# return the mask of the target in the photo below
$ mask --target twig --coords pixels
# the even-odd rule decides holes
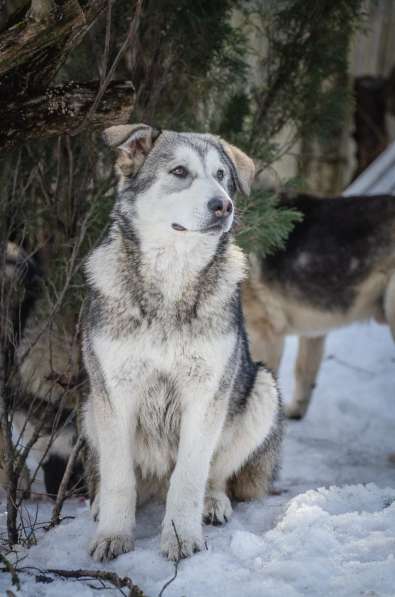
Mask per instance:
[[[15,505],[15,501],[18,483],[18,475],[14,466],[15,451],[12,439],[12,433],[8,402],[6,398],[6,389],[5,385],[6,375],[6,358],[2,347],[0,344],[0,433],[2,434],[4,442],[4,463],[7,477],[10,488],[7,494],[7,525],[9,545],[12,545],[18,542],[17,521],[17,511]]]
[[[11,576],[12,583],[16,588],[19,592],[20,588],[20,583],[19,578],[17,572],[15,568],[7,558],[0,552],[0,560],[4,565],[5,567],[5,571],[9,572]]]
[[[95,99],[91,107],[87,113],[81,125],[71,132],[72,136],[79,134],[86,127],[97,108],[106,90],[112,79],[120,61],[124,53],[128,47],[131,41],[137,32],[140,20],[143,0],[137,0],[136,4],[135,13],[129,27],[128,33],[115,58],[107,74],[103,74],[103,76],[99,90]],[[105,47],[105,57],[107,52]]]
[[[370,376],[374,376],[375,372],[352,364],[334,355],[329,355],[325,358],[328,360],[331,360],[345,367],[353,370],[359,373],[363,373]]]
[[[107,71],[109,54],[110,54],[111,29],[112,2],[112,0],[107,0],[106,28],[105,33],[105,43],[103,59],[102,70],[100,74],[100,80],[102,84],[103,84]]]
[[[39,573],[45,583],[47,581],[51,578],[47,575],[53,575],[69,579],[84,580],[95,580],[101,582],[108,582],[121,591],[122,588],[129,588],[128,597],[147,597],[143,591],[136,585],[135,585],[130,577],[120,577],[114,572],[99,570],[93,570],[79,569],[75,570],[55,569],[48,569],[42,570],[35,567],[21,567],[18,572],[25,572],[29,573],[33,570]]]
[[[79,453],[83,446],[84,442],[84,438],[80,435],[77,440],[70,454],[62,480],[60,485],[58,491],[55,504],[53,510],[50,524],[48,528],[52,528],[60,523],[60,513],[64,502],[67,496],[67,489],[71,476],[75,462]]]
[[[165,591],[168,587],[168,586],[174,582],[177,577],[178,573],[178,567],[181,560],[181,550],[182,548],[181,541],[178,534],[174,521],[172,519],[172,525],[177,541],[179,553],[178,558],[174,563],[174,572],[173,577],[170,578],[163,586],[159,594],[158,593],[158,597],[162,597]]]

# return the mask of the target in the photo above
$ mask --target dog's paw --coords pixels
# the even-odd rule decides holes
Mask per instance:
[[[201,530],[195,532],[188,530],[182,530],[176,527],[176,533],[172,525],[170,528],[164,528],[161,537],[161,551],[168,559],[176,561],[184,558],[189,557],[195,553],[200,551],[205,548],[205,544],[203,538]]]
[[[286,404],[284,407],[286,417],[290,419],[296,420],[300,420],[304,417],[306,410],[306,409],[299,405],[291,402],[291,403]]]
[[[228,522],[232,514],[232,508],[230,500],[224,492],[216,492],[206,496],[204,506],[203,519],[206,524],[211,524],[215,526],[219,526]]]
[[[111,560],[115,558],[119,555],[134,550],[134,541],[132,535],[115,535],[107,536],[100,534],[98,534],[91,544],[89,551],[93,559],[99,562]]]

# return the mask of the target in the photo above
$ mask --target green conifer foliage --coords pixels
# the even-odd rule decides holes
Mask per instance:
[[[137,105],[133,121],[145,121],[164,128],[214,132],[239,146],[255,159],[260,172],[272,164],[285,148],[275,143],[274,138],[284,125],[292,126],[294,139],[307,134],[330,137],[333,127],[340,126],[350,102],[350,91],[347,82],[347,56],[351,35],[361,18],[361,0],[186,0],[145,0],[139,28],[116,72],[116,78],[133,80],[137,93]],[[1,186],[0,193],[3,222],[7,221],[9,239],[23,240],[27,249],[44,251],[46,268],[53,289],[61,285],[83,221],[87,232],[78,250],[80,260],[103,232],[113,200],[115,186],[111,156],[96,134],[87,131],[72,138],[34,142],[3,158],[0,167]],[[248,249],[264,253],[282,245],[299,215],[281,207],[274,192],[261,189],[258,184],[249,199],[239,198],[239,242]],[[106,20],[104,16],[95,25],[71,56],[59,75],[60,80],[84,80],[102,76]],[[133,9],[131,0],[116,0],[111,8],[110,64],[124,41]],[[71,288],[78,296],[82,294],[82,286],[79,279]]]

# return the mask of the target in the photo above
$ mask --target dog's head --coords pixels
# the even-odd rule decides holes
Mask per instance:
[[[120,180],[120,191],[119,206],[124,214],[137,219],[140,225],[155,229],[155,234],[172,235],[206,234],[218,236],[229,231],[233,223],[234,211],[233,197],[237,191],[248,194],[254,177],[255,169],[252,160],[239,149],[212,135],[157,130],[145,124],[113,126],[105,131],[104,140],[119,151],[116,167]]]

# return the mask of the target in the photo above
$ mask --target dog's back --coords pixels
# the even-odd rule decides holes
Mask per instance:
[[[250,277],[244,287],[243,304],[254,358],[259,358],[275,372],[279,366],[285,336],[291,334],[300,336],[299,351],[296,366],[296,385],[293,403],[288,408],[288,415],[299,419],[306,411],[323,353],[325,335],[333,329],[373,317],[378,321],[388,323],[395,338],[395,196],[321,198],[299,195],[293,198],[282,197],[282,206],[299,210],[303,218],[293,229],[284,248],[266,257],[251,255]]]
[[[382,319],[385,311],[385,294],[392,274],[395,270],[395,198],[390,196],[340,198],[317,198],[306,195],[299,195],[294,198],[283,198],[282,205],[293,208],[300,212],[304,218],[292,230],[285,247],[266,257],[252,256],[250,279],[245,289],[244,306],[251,319],[254,310],[261,313],[261,318],[269,321],[278,334],[313,334],[323,333],[331,329],[373,316]]]
[[[316,308],[334,310],[346,310],[351,308],[361,285],[376,272],[390,272],[395,266],[395,197],[388,196],[333,198],[318,198],[306,195],[300,195],[293,199],[284,199],[283,204],[300,212],[303,217],[302,221],[296,224],[287,241],[285,248],[261,260],[262,276],[264,280],[282,287],[284,291],[292,292],[298,299]]]

